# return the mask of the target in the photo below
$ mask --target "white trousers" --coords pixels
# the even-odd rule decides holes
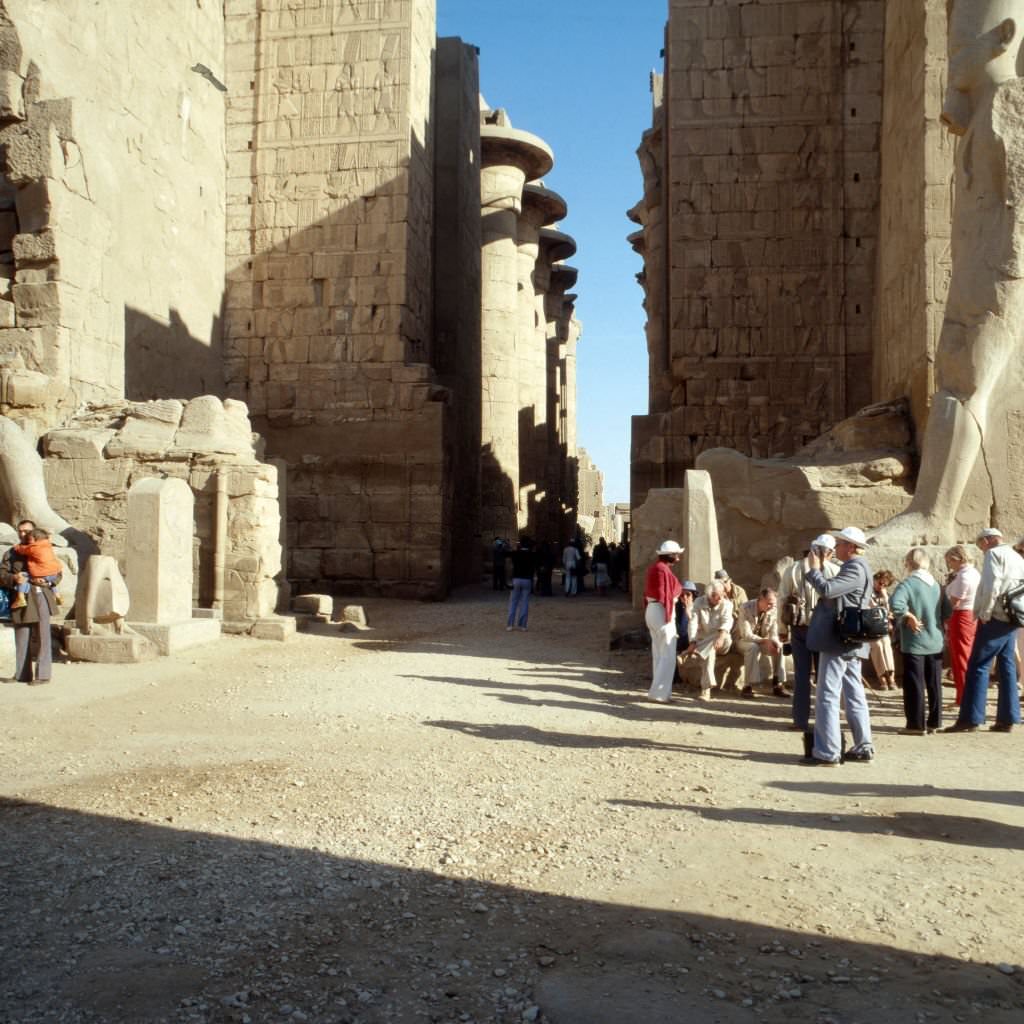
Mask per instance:
[[[702,661],[702,667],[700,684],[702,692],[707,693],[716,685],[716,679],[715,668],[717,655],[728,653],[731,648],[731,638],[726,637],[723,649],[717,652],[714,645],[720,634],[714,631],[698,642],[695,653]]]
[[[649,602],[646,607],[645,619],[651,638],[653,680],[648,694],[649,698],[657,700],[668,700],[671,695],[676,663],[676,650],[677,630],[674,616],[665,622],[665,609],[660,602]]]

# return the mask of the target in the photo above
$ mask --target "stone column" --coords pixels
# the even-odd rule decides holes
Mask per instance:
[[[561,263],[553,263],[549,275],[549,290],[546,299],[548,368],[553,405],[550,412],[549,453],[548,475],[558,498],[552,502],[552,528],[567,539],[572,531],[570,525],[570,512],[576,506],[575,474],[570,472],[569,460],[576,457],[574,442],[572,453],[569,447],[567,356],[567,331],[566,308],[575,296],[567,296],[567,291],[575,285],[578,274],[576,269]],[[546,228],[542,235],[542,250],[551,261],[571,256],[576,251],[572,237]],[[575,441],[575,422],[571,432]],[[571,413],[575,416],[575,405]]]
[[[520,449],[519,528],[538,538],[543,518],[541,506],[549,503],[552,492],[547,472],[548,441],[547,428],[547,322],[544,298],[550,279],[550,261],[546,252],[542,257],[540,239],[542,228],[563,218],[567,208],[562,196],[539,185],[526,185],[523,195],[523,205],[518,227],[519,276],[518,286],[519,316],[517,343],[519,370],[519,443]]]
[[[525,183],[548,172],[553,165],[553,156],[545,143],[534,135],[511,128],[502,110],[488,116],[498,123],[484,123],[481,128],[482,287],[481,361],[482,381],[481,433],[481,531],[485,548],[496,535],[513,539],[518,531],[519,459],[519,404],[517,355],[518,289],[518,223]]]

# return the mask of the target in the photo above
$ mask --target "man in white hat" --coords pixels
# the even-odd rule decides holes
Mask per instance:
[[[779,599],[780,634],[783,640],[788,638],[792,648],[793,666],[792,721],[794,729],[805,732],[809,726],[810,719],[812,670],[817,664],[817,655],[807,647],[807,637],[809,622],[819,599],[817,591],[805,580],[809,569],[808,556],[812,550],[817,552],[823,574],[829,580],[839,572],[839,567],[833,559],[836,544],[832,536],[826,533],[818,536],[811,543],[811,549],[784,571],[780,582]]]
[[[1003,542],[1003,536],[997,528],[985,528],[978,536],[977,545],[985,554],[974,605],[974,612],[978,625],[966,670],[964,691],[957,721],[943,732],[976,732],[985,721],[988,684],[992,662],[996,661],[998,684],[998,698],[995,723],[989,730],[996,732],[1009,732],[1021,722],[1015,656],[1016,623],[1012,622],[1003,606],[1003,597],[1015,584],[1024,582],[1024,560],[1015,548]]]
[[[676,604],[682,591],[682,585],[670,567],[679,561],[683,548],[673,540],[665,540],[656,551],[656,559],[647,570],[644,589],[645,621],[651,636],[652,664],[653,679],[648,695],[649,699],[661,703],[669,703],[676,664]]]
[[[716,682],[715,667],[717,656],[727,654],[731,647],[731,635],[734,625],[733,604],[725,597],[723,584],[719,581],[715,581],[707,586],[705,594],[695,601],[689,623],[690,644],[685,656],[697,656],[702,662],[699,700],[710,700],[710,692]]]
[[[819,659],[815,706],[814,742],[811,756],[805,762],[814,765],[838,765],[842,758],[839,712],[840,695],[845,699],[846,717],[853,734],[853,746],[844,759],[853,762],[868,762],[874,759],[870,717],[861,675],[861,661],[869,656],[868,643],[844,644],[839,637],[836,620],[847,607],[869,607],[872,588],[871,570],[863,555],[867,541],[863,531],[854,526],[834,532],[836,558],[841,564],[839,572],[829,580],[822,570],[822,559],[813,547],[807,558],[808,568],[805,578],[821,599],[812,613],[807,638],[808,649],[819,653]]]

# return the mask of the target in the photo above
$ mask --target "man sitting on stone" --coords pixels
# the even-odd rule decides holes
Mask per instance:
[[[738,619],[736,647],[744,656],[744,685],[741,695],[749,700],[756,697],[754,686],[764,682],[766,678],[771,678],[774,696],[788,697],[784,686],[785,674],[777,615],[777,595],[775,589],[763,588],[757,598],[749,600],[741,605]]]
[[[716,581],[708,586],[704,595],[694,601],[689,621],[689,632],[691,643],[685,655],[699,657],[702,662],[699,700],[710,700],[710,692],[716,681],[715,672],[716,656],[727,654],[731,647],[731,635],[733,627],[733,603],[725,598],[723,585]]]
[[[714,580],[722,585],[724,598],[732,604],[734,641],[736,637],[736,630],[738,625],[740,608],[749,599],[745,589],[734,581],[725,569],[719,569],[714,574]]]

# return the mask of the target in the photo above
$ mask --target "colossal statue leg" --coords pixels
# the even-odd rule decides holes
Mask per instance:
[[[30,519],[38,526],[51,532],[63,535],[72,530],[69,523],[51,509],[46,493],[42,460],[18,423],[0,414],[0,518],[12,524],[24,519]]]

